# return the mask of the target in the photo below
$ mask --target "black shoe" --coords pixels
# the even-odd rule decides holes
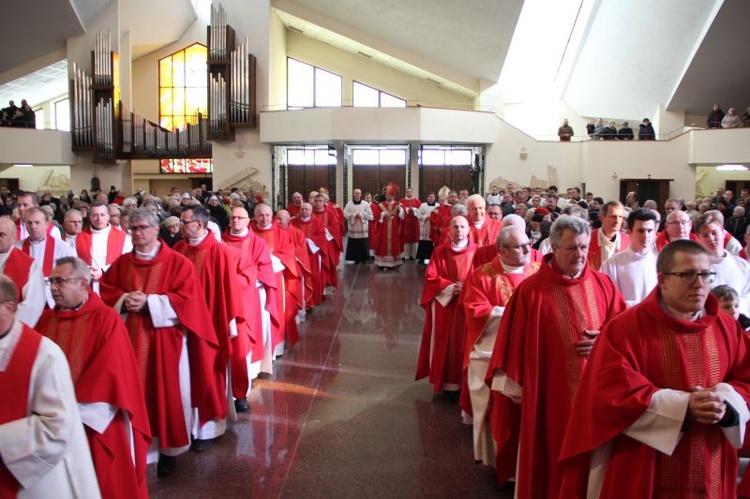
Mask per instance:
[[[165,477],[171,475],[175,471],[176,463],[176,458],[172,456],[167,456],[163,454],[159,454],[159,457],[157,467],[157,477]]]
[[[239,413],[249,412],[249,407],[248,402],[244,399],[236,399],[238,400],[234,400],[234,404],[236,412]]]
[[[313,313],[313,308],[308,308],[306,311],[306,315],[309,315]]]
[[[213,443],[213,439],[193,439],[190,448],[191,451],[196,452],[202,452],[208,449]]]

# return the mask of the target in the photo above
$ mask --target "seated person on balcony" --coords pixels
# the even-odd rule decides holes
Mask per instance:
[[[629,127],[629,124],[626,120],[622,125],[618,132],[618,140],[634,140],[634,133],[631,127]]]

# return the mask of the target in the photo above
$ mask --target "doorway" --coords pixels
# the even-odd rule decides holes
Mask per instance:
[[[347,146],[352,172],[352,189],[360,189],[364,195],[368,192],[374,196],[383,193],[386,186],[390,183],[396,183],[399,187],[399,197],[403,196],[408,185],[406,181],[407,177],[407,167],[409,159],[409,146],[398,145],[396,146]]]
[[[420,198],[425,199],[428,192],[434,192],[436,195],[443,186],[447,186],[451,189],[457,191],[464,189],[468,190],[472,194],[481,192],[483,179],[482,148],[478,146],[423,146],[419,152],[419,164]]]
[[[663,215],[663,205],[669,197],[669,191],[670,183],[674,179],[621,179],[620,184],[620,201],[623,203],[628,192],[637,192],[638,202],[641,207],[646,200],[655,200],[660,211]]]

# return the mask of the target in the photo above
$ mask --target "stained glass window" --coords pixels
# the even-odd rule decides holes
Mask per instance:
[[[170,131],[184,127],[199,112],[205,115],[207,111],[207,48],[200,44],[194,44],[178,52],[159,60],[159,124]],[[213,173],[213,164],[211,159],[165,159],[160,161],[160,173]]]

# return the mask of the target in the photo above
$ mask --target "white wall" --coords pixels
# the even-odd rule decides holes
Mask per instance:
[[[0,172],[0,179],[12,179],[17,178],[19,181],[19,189],[25,191],[42,192],[49,190],[56,195],[65,194],[71,187],[71,175],[69,166],[37,166],[32,168],[22,167],[12,167],[5,169]]]

